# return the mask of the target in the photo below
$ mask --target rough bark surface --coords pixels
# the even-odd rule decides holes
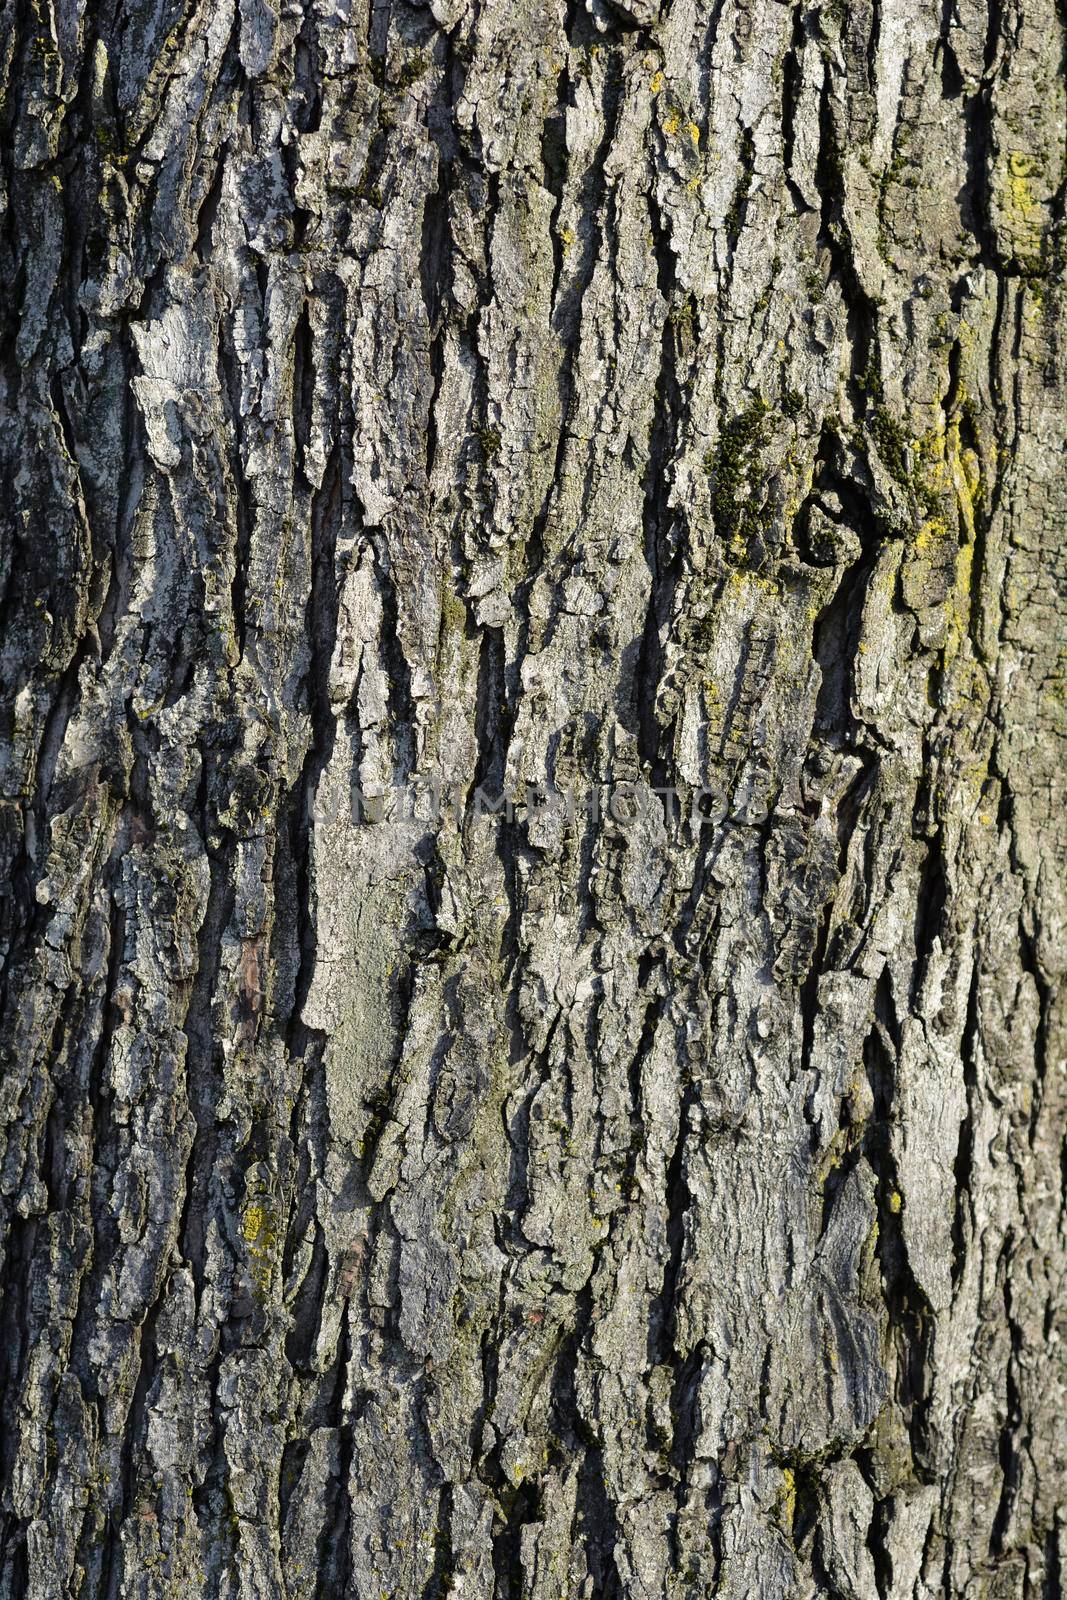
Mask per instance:
[[[374,0],[7,0],[3,14],[3,724],[0,1600],[135,1597],[607,1600],[1060,1596],[1065,1536],[1065,686],[1064,13],[1052,0],[585,0]],[[579,806],[475,816],[471,797],[549,783]],[[406,797],[433,783],[452,801],[439,817]]]

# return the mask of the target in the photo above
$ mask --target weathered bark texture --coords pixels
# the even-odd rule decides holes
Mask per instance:
[[[7,0],[3,41],[3,879],[1,1596],[606,1600],[1059,1596],[1067,1551],[1064,1150],[1065,690],[1064,14],[1052,0],[585,0],[373,0]],[[545,782],[578,795],[578,812],[474,816],[470,797]],[[677,787],[677,810],[597,817],[583,802],[626,787]],[[403,798],[433,780],[458,802],[437,819]]]

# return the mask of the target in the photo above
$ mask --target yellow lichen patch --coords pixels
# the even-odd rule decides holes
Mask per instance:
[[[919,529],[915,539],[915,550],[918,555],[928,555],[948,536],[950,531],[944,519],[939,517],[925,519]]]
[[[974,544],[972,539],[960,547],[956,564],[956,578],[954,587],[947,600],[949,631],[949,644],[953,654],[960,649],[966,634],[969,622],[973,573]]]
[[[663,72],[656,70],[651,79],[650,86],[652,94],[658,94],[662,88],[664,83]]]
[[[947,426],[936,424],[924,432],[913,444],[912,451],[920,481],[920,490],[928,497],[939,494],[951,485],[951,469],[949,463],[952,450],[950,431],[955,431],[955,443],[958,450],[958,425],[954,424]]]
[[[253,1202],[246,1207],[241,1226],[242,1236],[248,1247],[252,1278],[261,1294],[265,1294],[269,1288],[272,1275],[276,1235],[274,1219],[266,1207],[258,1202]]]
[[[687,130],[694,147],[694,149],[699,149],[700,139],[700,132],[699,128],[694,122],[690,121],[687,125]]]
[[[957,486],[961,499],[966,499],[969,508],[972,522],[975,505],[980,497],[982,488],[981,465],[978,454],[970,448],[960,450],[958,460],[962,483]]]
[[[676,109],[672,109],[668,114],[663,123],[663,131],[666,136],[671,137],[676,136],[682,123],[681,113]]]
[[[796,1504],[796,1488],[795,1475],[792,1469],[784,1466],[781,1470],[782,1486],[777,1503],[777,1507],[781,1523],[787,1528],[791,1528],[794,1520]]]
[[[753,570],[736,567],[731,569],[728,580],[729,586],[739,598],[746,596],[754,590],[761,594],[769,596],[777,596],[780,592],[779,584],[773,579]]]
[[[898,1191],[894,1190],[890,1194],[888,1203],[890,1211],[894,1214],[898,1214],[902,1211],[903,1201],[902,1196]]]
[[[1034,191],[1032,179],[1041,173],[1042,165],[1039,159],[1023,151],[1012,151],[1008,155],[1005,194],[1007,215],[1006,223],[1020,257],[1036,258],[1040,252],[1042,229],[1041,224],[1042,206]]]
[[[972,601],[973,567],[977,517],[984,495],[981,464],[976,452],[961,442],[961,409],[945,424],[932,427],[910,445],[914,467],[912,475],[913,493],[923,515],[912,548],[913,592],[921,592],[935,572],[943,573],[940,603],[944,609],[946,629],[942,646],[948,659],[958,654],[968,631]]]
[[[1030,218],[1038,203],[1033,194],[1031,178],[1040,171],[1040,163],[1033,157],[1024,152],[1016,151],[1010,153],[1008,158],[1009,190],[1013,206],[1023,217]]]
[[[246,1242],[253,1243],[257,1240],[265,1225],[266,1214],[263,1208],[254,1204],[249,1206],[245,1212],[242,1224],[242,1233]]]

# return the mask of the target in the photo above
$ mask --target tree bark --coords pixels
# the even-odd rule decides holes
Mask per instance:
[[[1052,0],[594,0],[573,4],[291,0],[8,0],[3,29],[3,748],[0,1600],[211,1596],[245,1600],[631,1600],[1060,1596],[1065,1547],[1065,726],[1064,13]]]

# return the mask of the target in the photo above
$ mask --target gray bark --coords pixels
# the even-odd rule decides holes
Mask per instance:
[[[1065,1554],[1064,867],[1064,13],[1052,0],[662,0],[329,3],[325,0],[7,0],[3,15],[3,726],[0,1596],[606,1600],[1060,1596]],[[578,807],[476,815],[475,789],[519,798],[535,783],[574,792]]]

